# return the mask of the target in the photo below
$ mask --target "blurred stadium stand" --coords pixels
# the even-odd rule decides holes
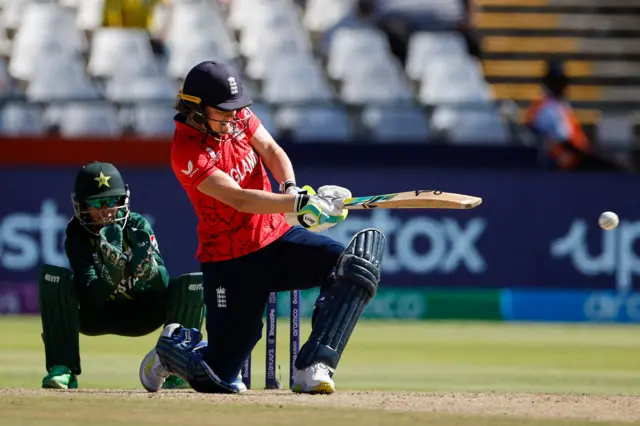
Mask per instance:
[[[121,136],[170,136],[172,132],[172,106],[183,77],[192,66],[205,59],[232,61],[245,74],[246,88],[254,98],[256,112],[273,134],[299,142],[317,141],[338,142],[362,140],[374,143],[412,142],[466,144],[508,144],[518,140],[522,118],[518,112],[539,92],[539,82],[546,58],[567,57],[572,83],[568,97],[591,138],[605,140],[618,148],[633,144],[640,89],[640,2],[633,0],[475,0],[480,9],[474,22],[482,35],[482,61],[470,53],[467,37],[457,30],[465,12],[463,0],[372,0],[370,11],[358,11],[354,0],[171,0],[154,7],[149,28],[103,27],[104,0],[0,0],[0,62],[1,132],[6,135]],[[397,40],[380,28],[402,22]],[[162,39],[162,54],[155,49],[154,37]]]
[[[480,8],[476,23],[483,35],[484,69],[486,79],[490,82],[497,100],[513,100],[523,108],[539,91],[539,79],[544,71],[546,59],[563,58],[570,80],[567,96],[589,137],[604,144],[633,147],[640,112],[640,3],[636,0],[477,0]]]

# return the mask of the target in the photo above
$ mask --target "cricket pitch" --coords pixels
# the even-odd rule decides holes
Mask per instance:
[[[407,426],[415,424],[472,426],[481,425],[606,425],[619,425],[640,422],[640,399],[635,397],[552,394],[444,393],[344,391],[328,396],[295,395],[288,391],[250,391],[244,395],[204,395],[189,391],[168,391],[152,394],[141,391],[84,389],[76,391],[55,391],[35,389],[0,389],[0,419],[2,424],[30,426],[35,425],[82,425],[86,423],[98,425],[227,425],[232,424],[253,425],[323,425],[330,424]]]
[[[216,425],[375,426],[379,425],[480,426],[620,425],[640,424],[640,342],[637,326],[574,324],[522,324],[451,322],[361,321],[335,375],[337,393],[329,396],[296,395],[285,389],[264,391],[264,342],[259,342],[253,357],[253,389],[244,395],[204,395],[185,390],[163,391],[153,394],[142,391],[137,375],[142,356],[155,344],[157,333],[139,338],[124,338],[116,336],[80,337],[83,373],[79,376],[80,390],[63,391],[38,389],[45,372],[39,317],[0,317],[0,331],[5,343],[0,353],[0,425],[14,426],[155,425]],[[288,376],[288,340],[284,338],[278,341],[279,378],[286,385]],[[282,321],[277,334],[287,336],[286,321]],[[303,337],[309,330],[306,320],[301,328]]]

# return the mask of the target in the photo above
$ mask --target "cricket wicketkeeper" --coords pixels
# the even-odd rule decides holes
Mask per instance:
[[[249,107],[252,101],[243,91],[241,76],[229,64],[213,61],[197,64],[186,76],[177,106],[176,129],[171,148],[172,167],[175,175],[191,201],[198,217],[199,257],[201,265],[206,308],[207,343],[202,342],[201,332],[182,323],[170,324],[163,331],[156,346],[141,362],[140,377],[144,388],[151,392],[160,390],[168,374],[176,374],[188,381],[194,390],[207,393],[235,393],[247,391],[239,376],[243,364],[261,337],[263,315],[270,292],[321,288],[312,319],[312,332],[296,358],[292,391],[302,393],[334,393],[335,384],[332,378],[351,335],[363,310],[376,293],[380,277],[380,268],[386,240],[379,230],[369,229],[358,232],[347,246],[311,230],[335,225],[346,218],[347,212],[337,200],[352,196],[346,188],[328,185],[312,190],[298,187],[290,160]],[[267,168],[280,184],[280,193],[272,192]],[[286,219],[287,212],[297,218],[297,226],[291,226]]]
[[[82,167],[75,179],[75,191],[72,196],[74,215],[66,229],[65,250],[72,270],[47,264],[43,266],[39,283],[39,299],[48,374],[43,378],[42,387],[67,389],[78,388],[77,376],[81,373],[79,345],[79,333],[90,336],[109,334],[134,337],[146,335],[167,324],[177,322],[194,327],[201,327],[204,313],[201,273],[186,274],[175,279],[170,279],[151,226],[141,215],[130,210],[130,192],[119,171],[112,164],[95,162]],[[186,383],[177,376],[170,376],[165,383],[164,388],[187,387]]]

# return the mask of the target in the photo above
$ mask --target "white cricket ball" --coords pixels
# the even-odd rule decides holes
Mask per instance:
[[[615,213],[610,211],[606,211],[601,214],[598,221],[599,225],[602,229],[609,230],[613,230],[618,226],[619,222],[619,216]]]

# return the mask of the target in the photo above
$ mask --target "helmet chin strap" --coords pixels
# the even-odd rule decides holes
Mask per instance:
[[[190,114],[187,119],[193,126],[202,131],[205,136],[203,139],[203,143],[206,137],[210,137],[218,142],[223,142],[219,134],[211,129],[207,120],[206,119],[204,125],[200,125],[193,119]]]
[[[218,140],[219,134],[212,129],[209,124],[208,119],[206,112],[202,106],[197,107],[198,111],[194,111],[192,108],[188,108],[185,115],[189,123],[194,127],[202,131],[206,135]],[[194,115],[198,115],[202,121],[201,123],[194,119]]]
[[[218,133],[211,128],[207,114],[204,106],[199,104],[195,105],[181,99],[176,108],[176,109],[182,113],[186,119],[188,124],[197,129],[218,142],[225,142],[222,136],[231,136],[230,141],[238,137],[246,127],[249,117],[241,119],[236,119],[224,121],[217,121],[221,123],[228,123],[232,126],[233,131],[229,133]],[[239,124],[244,123],[244,128]],[[242,111],[245,107],[244,107],[237,111]]]
[[[228,141],[232,141],[239,136],[242,131],[239,125],[237,125],[241,122],[245,122],[245,128],[248,121],[248,117],[247,119],[224,121],[213,120],[222,123],[229,123],[232,127],[232,132],[226,133],[220,133],[215,131],[210,127],[208,119],[205,116],[205,123],[201,125],[196,122],[190,114],[187,118],[192,124],[202,131],[205,135],[209,136],[215,140],[219,142],[224,142],[223,136],[231,136],[231,139]]]

